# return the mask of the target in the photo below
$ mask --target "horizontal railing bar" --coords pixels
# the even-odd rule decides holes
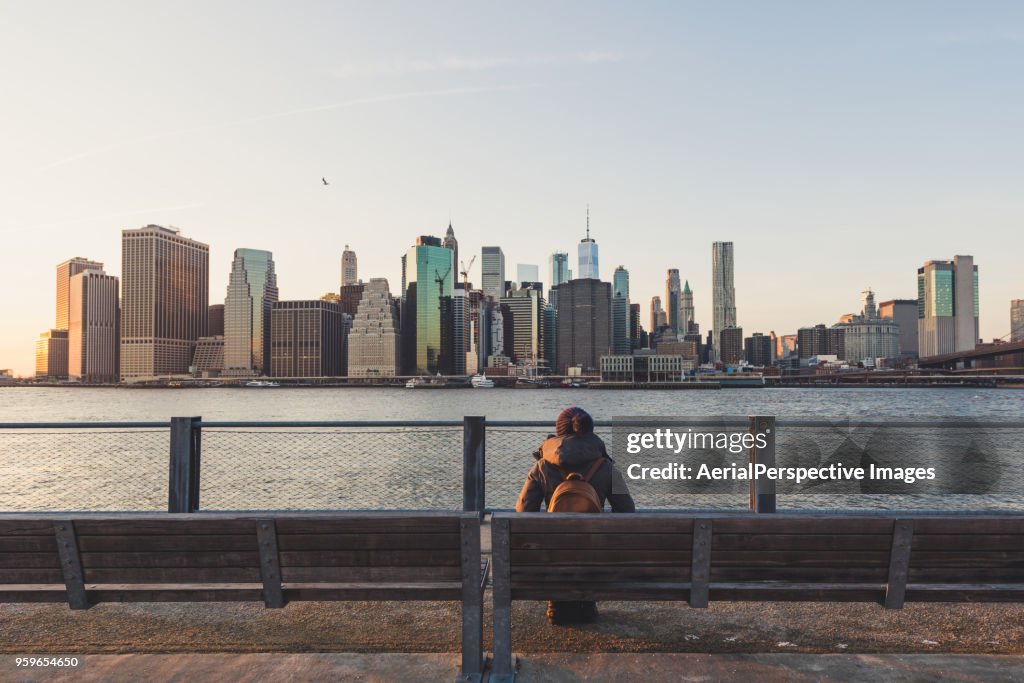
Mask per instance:
[[[463,420],[393,420],[355,421],[200,421],[195,426],[214,428],[317,428],[334,427],[349,428],[372,427],[463,427]],[[959,429],[1024,429],[1024,421],[976,421],[966,418],[947,420],[930,419],[921,421],[876,419],[867,420],[848,420],[852,427],[879,427],[913,429],[936,428]],[[19,429],[145,429],[169,428],[170,422],[0,422],[0,430]],[[594,420],[595,427],[606,428],[625,426],[648,426],[655,427],[672,424],[744,427],[749,425],[748,418],[719,418],[707,417],[659,418],[625,420]],[[817,428],[834,426],[840,428],[844,426],[843,418],[821,418],[817,419],[781,419],[776,423],[778,428]],[[553,420],[488,420],[485,426],[496,428],[554,428]]]

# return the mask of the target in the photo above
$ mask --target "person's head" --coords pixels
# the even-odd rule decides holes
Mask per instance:
[[[594,428],[593,419],[586,411],[578,407],[571,407],[563,410],[559,415],[556,421],[556,432],[557,436],[586,435],[592,433]]]

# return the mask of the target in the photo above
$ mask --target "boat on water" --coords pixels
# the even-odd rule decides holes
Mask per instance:
[[[281,385],[279,383],[271,381],[259,380],[251,380],[245,384],[246,387],[265,388],[278,387]]]
[[[495,385],[494,381],[481,374],[477,374],[472,377],[470,381],[473,388],[494,388]]]
[[[405,384],[405,388],[409,389],[422,388],[441,388],[447,385],[448,379],[440,375],[432,377],[428,376],[422,377],[414,377],[409,379]]]

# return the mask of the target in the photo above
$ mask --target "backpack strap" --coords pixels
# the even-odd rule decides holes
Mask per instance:
[[[591,479],[597,472],[604,463],[604,458],[602,457],[597,459],[594,463],[589,469],[582,480],[589,483]]]

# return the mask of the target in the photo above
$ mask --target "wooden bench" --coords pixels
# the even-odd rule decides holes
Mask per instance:
[[[479,516],[474,513],[448,512],[261,513],[0,515],[0,602],[67,602],[73,610],[104,602],[152,602],[263,601],[267,607],[280,608],[290,601],[382,601],[441,600],[462,602],[462,680],[479,680],[482,674],[482,598],[487,567],[481,563]]]
[[[706,607],[710,600],[755,601],[869,601],[900,609],[905,601],[1024,601],[1024,515],[871,515],[639,513],[635,514],[497,513],[492,518],[494,641],[493,681],[512,679],[511,605],[513,600],[586,600],[687,601],[691,607]]]

